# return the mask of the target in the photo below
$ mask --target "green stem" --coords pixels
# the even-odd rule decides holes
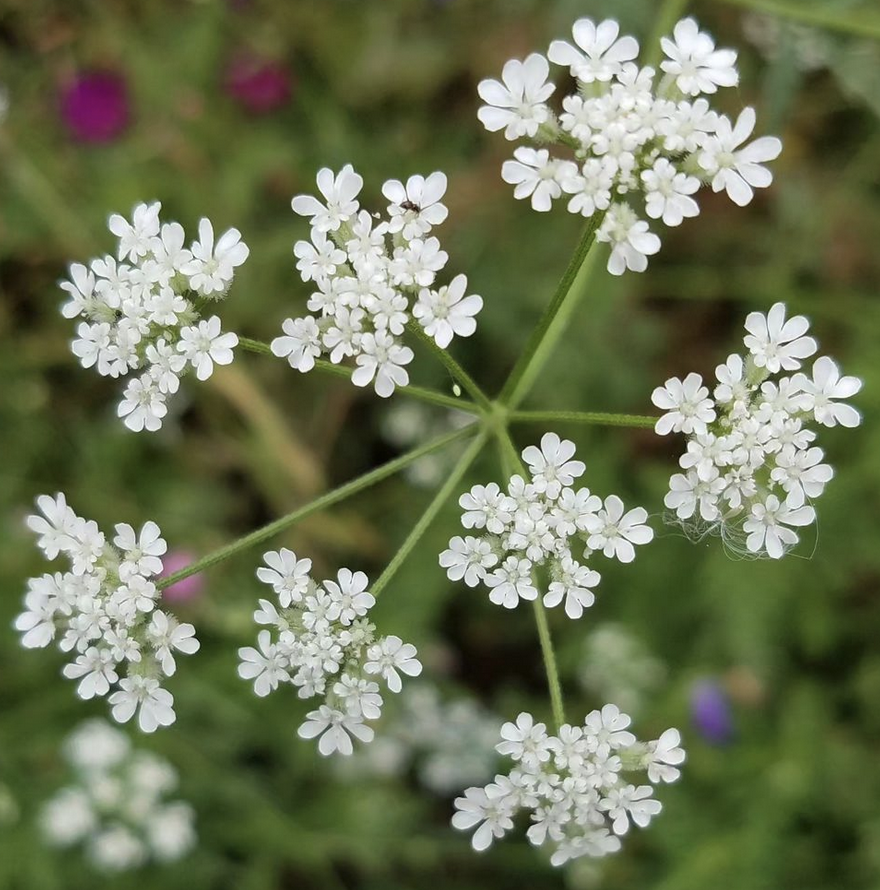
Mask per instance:
[[[513,411],[508,414],[509,422],[564,422],[590,424],[603,426],[653,428],[658,418],[649,416],[595,412],[559,411]]]
[[[588,221],[579,243],[557,288],[538,325],[534,330],[527,345],[503,387],[499,399],[502,404],[515,408],[527,394],[557,341],[565,329],[582,288],[575,287],[595,241],[596,233],[604,217],[604,212],[597,212]]]
[[[299,521],[316,512],[339,502],[391,476],[428,454],[441,449],[459,439],[471,434],[478,428],[478,424],[471,425],[434,439],[379,467],[329,492],[264,526],[205,556],[188,566],[159,581],[156,587],[163,589],[188,577],[206,569],[270,538]]]
[[[450,373],[472,397],[477,406],[481,408],[484,413],[492,410],[492,404],[489,398],[454,358],[444,349],[438,346],[434,340],[424,330],[419,323],[411,319],[407,326],[408,330],[427,347],[442,364],[448,369]]]
[[[660,42],[661,38],[670,35],[674,25],[682,16],[690,0],[664,0],[657,15],[654,19],[654,23],[644,59],[644,65],[656,68],[663,57],[662,48]]]
[[[442,486],[438,491],[391,561],[370,589],[374,596],[378,596],[394,575],[426,531],[446,502],[456,490],[463,476],[485,445],[487,433],[484,429],[474,440],[460,458]]]
[[[854,9],[836,12],[825,8],[829,4],[809,3],[804,0],[723,0],[728,4],[812,26],[873,39],[880,38],[880,16],[877,12],[864,9]]]
[[[553,716],[557,731],[566,722],[560,678],[545,609],[540,594],[533,602],[533,607],[543,659],[549,687]],[[505,473],[510,475],[517,472],[527,478],[526,469],[505,427],[496,427],[496,433],[502,453],[502,461]]]
[[[482,413],[481,409],[469,400],[447,395],[427,388],[409,385],[395,388],[395,392],[430,403],[472,414],[477,415]],[[315,368],[323,372],[328,373],[341,377],[349,378],[351,374],[351,368],[324,360],[317,359],[315,363]],[[269,344],[248,338],[240,337],[239,344],[242,349],[262,355],[275,355],[271,351]]]

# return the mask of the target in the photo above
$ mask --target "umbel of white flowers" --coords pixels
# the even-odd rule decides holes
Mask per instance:
[[[824,451],[815,445],[816,426],[858,426],[861,418],[857,410],[841,401],[857,394],[863,384],[858,378],[841,375],[836,363],[826,355],[814,360],[810,375],[800,371],[802,361],[816,354],[817,342],[807,334],[810,322],[802,315],[786,319],[786,305],[776,302],[766,316],[755,311],[746,317],[745,356],[733,354],[715,370],[717,382],[712,397],[700,374],[690,373],[683,381],[674,377],[653,391],[652,402],[666,412],[656,423],[657,434],[682,433],[687,436],[687,448],[679,462],[684,472],[672,475],[665,502],[685,528],[697,534],[718,533],[732,547],[753,554],[778,559],[799,541],[794,528],[808,526],[815,521],[814,502],[833,475],[833,468],[823,462]]]
[[[496,775],[494,781],[484,787],[470,787],[455,802],[456,812],[451,821],[455,828],[474,831],[472,843],[475,850],[483,851],[513,828],[515,816],[522,810],[530,811],[531,824],[526,833],[531,844],[546,848],[555,867],[584,856],[601,857],[621,849],[621,839],[633,824],[644,829],[661,810],[661,803],[653,798],[652,784],[676,781],[685,758],[677,729],[668,729],[656,740],[643,744],[628,729],[631,719],[611,703],[588,714],[582,726],[564,724],[556,736],[547,733],[545,724],[535,722],[532,714],[522,712],[515,723],[504,723],[497,751],[510,757],[517,765],[507,774]],[[649,784],[632,784],[627,776],[646,773]]]
[[[568,67],[578,89],[563,98],[559,115],[547,104],[556,87],[549,80],[548,58],[534,52],[523,61],[509,60],[503,68],[502,81],[483,80],[477,88],[485,104],[477,114],[488,131],[504,130],[506,139],[526,141],[502,167],[502,178],[515,187],[515,198],[529,199],[534,210],[549,211],[553,202],[565,195],[569,212],[589,217],[598,212],[606,213],[596,238],[611,245],[608,269],[612,274],[646,270],[648,257],[660,251],[660,240],[643,216],[674,227],[700,212],[694,196],[704,184],[725,192],[740,207],[751,202],[754,188],[769,186],[773,177],[763,163],[777,158],[782,144],[776,137],[763,137],[748,143],[755,126],[755,110],[745,107],[735,122],[711,109],[707,96],[738,83],[735,50],[715,48],[713,39],[690,17],[677,22],[672,38],[662,38],[661,77],[652,66],[638,66],[639,43],[630,36],[620,37],[617,21],[576,20],[572,30],[574,45],[557,39],[549,45],[549,61]],[[558,148],[567,149],[569,158],[555,154]]]
[[[137,713],[140,730],[150,733],[175,721],[172,693],[161,687],[162,679],[176,673],[175,653],[192,654],[200,648],[192,624],[180,624],[173,615],[156,607],[160,595],[152,578],[162,571],[162,557],[167,548],[156,523],[147,521],[138,534],[131,525],[120,523],[115,526],[116,535],[110,543],[94,521],[77,516],[60,493],[53,498],[45,494],[36,500],[41,515],[30,515],[26,524],[38,537],[37,544],[49,561],[63,554],[70,560],[70,570],[29,579],[24,612],[17,617],[13,626],[22,633],[22,645],[27,648],[44,648],[58,637],[58,649],[73,656],[62,675],[78,681],[77,694],[85,700],[107,695],[115,687],[109,699],[113,718],[125,723]]]
[[[204,217],[199,224],[199,239],[185,248],[185,231],[178,222],[160,223],[160,203],[136,205],[130,222],[117,214],[109,216],[109,229],[118,239],[117,255],[95,258],[86,266],[75,262],[70,268],[70,280],[59,283],[69,296],[61,311],[69,319],[82,318],[70,348],[86,368],[94,367],[100,375],[117,378],[130,376],[117,412],[131,431],[158,431],[167,412],[167,399],[178,391],[180,378],[192,367],[200,381],[210,377],[216,364],[230,364],[238,338],[235,333],[222,333],[220,319],[216,316],[201,318],[207,305],[225,297],[237,268],[248,258],[249,250],[236,228],[229,229],[215,243],[212,223]]]
[[[169,763],[151,752],[134,750],[125,734],[99,719],[84,722],[65,741],[63,755],[73,773],[73,781],[45,804],[40,815],[40,827],[45,838],[52,846],[65,847],[83,843],[88,859],[101,871],[118,872],[138,867],[152,860],[167,862],[178,860],[195,845],[194,812],[190,804],[180,801],[167,802],[167,796],[177,788],[178,775]]]
[[[628,564],[635,558],[635,545],[647,544],[653,536],[644,507],[625,511],[622,500],[614,494],[603,500],[585,488],[573,489],[574,480],[584,474],[585,464],[575,459],[575,445],[570,441],[561,439],[554,433],[545,433],[539,447],[529,446],[521,454],[530,471],[529,481],[518,475],[511,476],[505,492],[496,484],[477,485],[460,497],[463,527],[483,532],[478,536],[453,537],[439,559],[451,581],[463,580],[470,588],[482,584],[489,589],[491,602],[513,610],[521,600],[534,600],[539,596],[533,573],[537,566],[547,566],[550,582],[542,601],[550,608],[564,603],[565,614],[576,620],[594,601],[593,588],[600,582],[600,574],[579,560],[587,560],[597,551]]]
[[[324,698],[322,705],[308,713],[298,732],[303,739],[318,738],[319,753],[350,755],[353,751],[352,737],[364,742],[372,741],[375,731],[364,722],[380,718],[383,700],[377,680],[381,679],[389,691],[397,694],[402,688],[400,673],[413,677],[422,671],[415,647],[394,635],[379,637],[367,614],[375,603],[366,574],[341,568],[335,580],[314,581],[311,576],[311,559],[298,559],[294,551],[284,548],[264,554],[265,565],[257,570],[258,579],[273,589],[277,604],[262,598],[253,618],[257,624],[269,628],[258,632],[258,648],[240,648],[239,676],[253,681],[256,695],[266,696],[283,682],[296,686],[300,698]]]
[[[443,172],[410,176],[405,185],[396,179],[386,182],[381,190],[388,201],[387,218],[380,221],[357,203],[364,180],[348,164],[337,174],[324,167],[316,177],[322,199],[302,194],[292,199],[293,211],[311,218],[311,241],[297,241],[294,251],[302,280],[316,288],[306,304],[312,315],[283,321],[283,335],[271,342],[272,351],[303,373],[311,370],[323,354],[337,364],[352,356],[356,362],[351,381],[362,388],[372,383],[378,396],[387,397],[410,380],[405,366],[413,360],[413,351],[400,340],[405,327],[412,317],[440,347],[446,348],[455,336],[472,336],[483,301],[479,295],[466,296],[467,280],[461,273],[445,285],[436,285],[436,275],[445,267],[448,256],[431,230],[446,219],[448,211],[441,201],[448,183]]]

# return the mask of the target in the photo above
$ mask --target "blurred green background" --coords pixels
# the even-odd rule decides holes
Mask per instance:
[[[579,623],[551,614],[571,715],[603,703],[601,683],[582,684],[588,633],[613,621],[664,669],[639,697],[637,734],[648,739],[672,724],[681,728],[690,758],[681,783],[663,790],[664,814],[603,866],[553,871],[520,835],[479,856],[448,826],[452,796],[426,790],[411,766],[395,777],[341,774],[294,735],[306,707],[287,689],[260,701],[236,675],[237,647],[253,643],[257,553],[242,555],[209,574],[203,596],[176,611],[197,626],[203,649],[171,681],[180,716],[174,728],[135,741],[166,756],[182,774],[181,796],[197,808],[199,847],[182,863],[105,878],[75,853],[45,849],[35,826],[39,806],[67,780],[58,746],[75,724],[106,706],[77,700],[56,651],[23,651],[11,626],[28,576],[45,571],[22,521],[37,493],[64,490],[76,510],[103,525],[156,519],[174,549],[204,553],[397,453],[387,403],[334,378],[298,375],[280,362],[247,353],[176,401],[182,408],[158,435],[130,435],[112,415],[117,385],[80,368],[67,349],[72,326],[58,314],[65,265],[111,250],[106,215],[155,198],[193,234],[200,215],[240,228],[252,252],[221,312],[225,328],[266,341],[305,304],[290,247],[308,228],[289,208],[291,195],[312,188],[316,168],[352,162],[365,178],[365,205],[379,209],[383,181],[442,168],[448,175],[450,217],[439,233],[454,272],[464,271],[486,304],[477,334],[453,349],[482,385],[497,390],[557,282],[578,237],[579,221],[563,211],[541,216],[515,200],[498,173],[510,146],[476,121],[478,80],[562,35],[578,15],[613,15],[642,40],[683,3],[601,0],[152,0],[1,0],[0,79],[10,102],[0,142],[0,887],[27,890],[92,887],[366,890],[592,887],[654,890],[880,888],[880,424],[880,293],[880,9],[875,1],[703,0],[687,6],[722,44],[740,50],[741,86],[718,99],[726,111],[756,105],[759,131],[784,138],[774,185],[744,210],[707,193],[700,218],[663,234],[664,247],[645,275],[594,275],[572,325],[525,407],[650,412],[650,390],[670,374],[707,373],[740,343],[744,314],[782,300],[811,318],[822,349],[865,380],[860,429],[823,431],[821,444],[838,473],[819,503],[818,539],[780,563],[735,561],[714,538],[696,547],[662,523],[662,498],[681,445],[644,431],[557,427],[577,442],[591,490],[647,506],[658,537],[631,566],[605,564],[597,603]],[[483,595],[446,581],[435,557],[458,523],[451,503],[381,598],[379,626],[418,644],[429,678],[450,701],[466,695],[507,720],[523,708],[550,717],[531,611],[501,615]],[[342,563],[377,575],[431,496],[418,479],[400,477],[282,535],[272,546],[289,545],[328,572]],[[94,69],[114,72],[127,85],[128,124],[104,143],[85,142],[60,106],[75,79]],[[723,745],[692,723],[693,684],[707,678],[727,697],[735,729]],[[446,389],[449,382],[425,355],[413,365],[415,382]],[[473,482],[501,478],[491,452],[472,469]],[[517,428],[518,445],[538,439],[542,428]],[[439,408],[415,424],[445,423]]]

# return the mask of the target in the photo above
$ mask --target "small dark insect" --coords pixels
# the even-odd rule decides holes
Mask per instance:
[[[401,208],[408,211],[412,211],[418,213],[421,211],[421,207],[417,204],[409,200],[406,200],[400,203]]]

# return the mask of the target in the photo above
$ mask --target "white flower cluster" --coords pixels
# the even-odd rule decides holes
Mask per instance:
[[[167,412],[167,399],[178,391],[180,378],[191,367],[200,381],[210,377],[216,364],[230,364],[239,338],[233,333],[222,333],[219,317],[200,318],[207,304],[225,297],[237,268],[248,258],[249,250],[236,228],[229,229],[215,243],[212,223],[204,217],[199,224],[199,239],[186,248],[184,228],[177,222],[160,223],[160,202],[135,206],[131,222],[116,213],[109,217],[109,229],[118,239],[117,256],[97,257],[87,266],[75,262],[70,268],[70,280],[59,283],[69,296],[61,311],[69,319],[82,318],[70,348],[85,368],[94,367],[100,375],[117,378],[140,372],[129,379],[116,413],[132,431],[158,431]]]
[[[580,563],[572,551],[576,546],[587,560],[596,550],[627,564],[635,558],[635,545],[647,544],[654,533],[645,523],[648,513],[641,507],[624,512],[624,503],[614,494],[603,500],[585,488],[573,489],[574,480],[582,475],[586,465],[574,459],[575,447],[571,441],[561,439],[554,433],[545,433],[540,447],[528,446],[521,454],[530,471],[530,482],[519,475],[512,476],[504,493],[497,484],[477,485],[458,500],[463,509],[462,524],[466,529],[484,530],[480,536],[453,537],[439,559],[450,580],[464,580],[469,587],[487,586],[491,602],[513,610],[521,600],[535,600],[538,596],[533,570],[546,565],[550,585],[542,600],[551,608],[564,602],[566,615],[576,620],[595,600],[592,590],[600,581],[600,573]]]
[[[375,625],[366,617],[375,602],[364,573],[341,568],[336,579],[317,583],[310,577],[311,559],[299,559],[289,548],[264,553],[265,565],[257,570],[258,579],[274,589],[278,605],[262,598],[254,615],[255,623],[272,628],[258,632],[258,648],[240,648],[239,676],[254,681],[255,694],[265,697],[283,681],[297,686],[299,698],[325,697],[324,703],[309,713],[297,732],[304,739],[319,737],[318,748],[321,754],[353,754],[352,736],[363,742],[371,741],[375,731],[364,723],[380,718],[383,700],[377,679],[382,679],[390,692],[397,693],[403,688],[400,673],[416,677],[422,670],[415,647],[393,635],[378,638]]]
[[[811,425],[856,427],[861,417],[855,409],[840,401],[856,394],[862,385],[858,377],[842,376],[836,363],[826,355],[814,360],[810,376],[800,371],[801,362],[817,352],[817,342],[807,334],[810,322],[802,315],[786,319],[786,305],[776,302],[766,316],[755,311],[745,321],[747,356],[732,354],[716,370],[717,383],[712,397],[700,374],[690,373],[683,381],[673,377],[652,393],[653,404],[667,412],[656,423],[657,434],[682,433],[688,437],[687,449],[678,462],[685,472],[672,475],[665,503],[684,525],[719,534],[733,547],[744,536],[746,553],[779,558],[799,541],[794,528],[808,526],[816,520],[811,500],[820,496],[834,472],[815,443],[816,434]]]
[[[735,50],[716,49],[713,39],[690,17],[677,22],[672,38],[661,39],[665,59],[658,84],[654,67],[637,65],[639,46],[634,37],[620,37],[617,21],[581,18],[572,26],[574,45],[557,39],[549,45],[548,60],[568,68],[577,81],[577,91],[564,97],[558,118],[546,102],[554,91],[547,58],[535,52],[523,61],[509,60],[504,67],[501,81],[483,80],[478,93],[486,105],[479,109],[479,118],[489,131],[503,130],[507,140],[529,139],[533,146],[520,146],[502,167],[502,179],[515,186],[516,199],[530,198],[534,210],[549,211],[554,200],[568,195],[568,211],[588,217],[605,213],[596,238],[612,247],[607,269],[613,274],[647,269],[647,257],[660,251],[660,241],[641,214],[674,227],[700,212],[694,196],[701,186],[709,183],[715,193],[723,190],[740,207],[751,202],[754,188],[770,186],[772,175],[762,164],[778,157],[782,144],[776,137],[762,137],[748,144],[755,125],[755,110],[746,107],[735,122],[711,109],[707,96],[738,83]],[[557,157],[541,145],[560,145],[573,151],[574,160]]]
[[[84,843],[88,859],[102,871],[118,872],[138,867],[152,860],[168,862],[180,859],[195,846],[194,813],[190,805],[182,801],[167,802],[165,797],[177,788],[178,775],[169,763],[150,752],[133,750],[126,735],[101,720],[90,720],[75,730],[65,742],[64,757],[74,772],[75,783],[63,789],[43,807],[40,819],[42,833],[50,844],[61,848]]]
[[[140,730],[149,733],[174,722],[173,695],[160,685],[162,678],[176,673],[175,653],[192,654],[200,648],[192,624],[180,624],[174,616],[156,607],[160,594],[152,578],[161,572],[166,545],[155,522],[147,521],[139,532],[126,523],[116,524],[112,545],[94,522],[75,515],[61,492],[54,497],[43,495],[36,500],[41,515],[31,515],[27,521],[47,559],[53,560],[62,554],[70,560],[71,570],[29,579],[24,611],[16,618],[14,627],[22,633],[22,644],[27,648],[44,648],[60,634],[58,649],[75,657],[63,670],[64,677],[78,681],[77,694],[85,700],[107,695],[113,686],[118,685],[109,697],[113,718],[123,724],[137,713]]]
[[[387,397],[410,380],[405,366],[413,360],[413,351],[400,340],[412,316],[442,349],[456,336],[472,336],[483,301],[479,295],[466,296],[467,276],[457,274],[448,285],[436,286],[435,277],[445,267],[448,256],[431,230],[446,219],[448,212],[442,201],[448,181],[442,172],[411,176],[406,183],[390,179],[381,189],[388,202],[388,218],[380,222],[357,202],[364,180],[348,164],[336,175],[327,167],[319,171],[316,181],[324,202],[308,194],[293,197],[293,211],[311,218],[311,241],[298,241],[293,248],[302,280],[315,286],[307,305],[312,315],[283,321],[283,334],[270,344],[275,356],[286,357],[292,367],[302,372],[310,371],[321,354],[337,365],[349,356],[356,359],[351,381],[362,388],[372,383],[378,396]]]
[[[677,729],[668,729],[656,740],[643,744],[627,729],[631,719],[611,703],[587,715],[583,726],[562,725],[557,736],[547,735],[546,726],[525,712],[502,726],[497,752],[509,756],[517,765],[508,775],[500,774],[487,786],[469,788],[456,800],[452,826],[464,830],[476,829],[472,838],[473,848],[479,852],[513,828],[514,819],[521,810],[531,810],[531,824],[526,835],[534,846],[545,846],[551,851],[550,860],[555,867],[584,856],[599,857],[618,851],[631,823],[643,829],[661,810],[661,803],[653,798],[652,784],[676,781],[685,758]],[[625,779],[626,773],[646,771],[649,784],[634,785]]]

